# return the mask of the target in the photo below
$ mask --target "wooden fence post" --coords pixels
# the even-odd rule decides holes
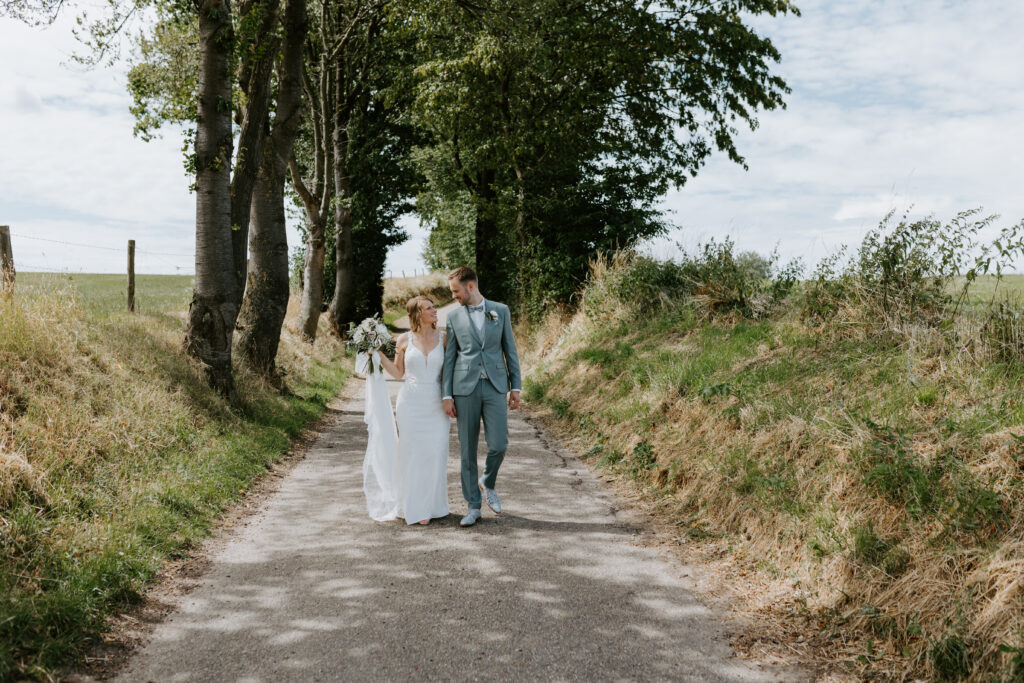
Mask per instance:
[[[135,240],[128,240],[128,274],[127,305],[129,312],[135,312]]]
[[[15,270],[9,226],[0,226],[0,286],[6,287],[14,284],[16,274]]]

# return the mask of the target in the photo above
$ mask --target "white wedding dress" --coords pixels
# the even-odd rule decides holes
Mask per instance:
[[[357,358],[356,371],[367,374],[365,415],[369,438],[363,468],[365,497],[369,516],[379,522],[403,517],[409,525],[424,520],[444,517],[449,514],[447,491],[447,468],[450,422],[442,407],[441,376],[444,356],[442,341],[425,355],[410,341],[405,356],[405,377],[397,399],[397,433],[385,382],[378,361],[361,354]],[[370,363],[374,364],[375,372],[367,372]]]
[[[425,520],[444,517],[449,514],[447,490],[447,464],[449,449],[450,420],[442,409],[441,376],[444,357],[443,343],[441,339],[425,356],[411,339],[405,354],[405,373],[404,382],[397,399],[396,410],[398,431],[397,468],[397,481],[400,515],[410,524]]]

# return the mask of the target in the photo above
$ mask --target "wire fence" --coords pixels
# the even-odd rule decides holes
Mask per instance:
[[[16,272],[72,273],[125,273],[128,247],[67,240],[21,233],[11,231],[9,235],[13,244],[13,261]],[[194,253],[151,250],[138,247],[136,242],[135,254],[136,258],[135,269],[138,274],[173,274],[194,275]],[[81,265],[55,265],[54,261],[68,261],[67,249],[88,250],[92,253],[102,252],[111,255],[107,258],[93,259],[74,258]],[[414,278],[431,274],[431,270],[424,268],[407,269],[387,269],[386,278]],[[61,251],[55,260],[52,251],[45,248],[33,248],[33,244],[56,245]],[[114,259],[114,253],[125,255],[123,259]]]
[[[125,272],[128,252],[127,241],[124,246],[81,242],[27,234],[10,231],[15,271],[23,272],[74,273],[112,273]],[[136,247],[136,271],[140,274],[173,274],[192,275],[194,271],[194,253],[150,250]],[[109,257],[69,258],[68,249],[89,250],[89,254],[107,253]],[[58,258],[54,259],[53,249],[32,245],[56,245]],[[123,254],[124,259],[114,259],[115,253]],[[74,260],[80,265],[72,266],[66,262]],[[64,261],[65,265],[55,265],[55,261]]]

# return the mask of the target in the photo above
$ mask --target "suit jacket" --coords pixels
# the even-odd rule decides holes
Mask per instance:
[[[446,326],[447,340],[442,376],[442,396],[463,396],[471,394],[481,378],[481,370],[485,370],[488,379],[497,391],[507,394],[511,389],[520,390],[522,386],[517,350],[512,330],[510,311],[506,305],[485,299],[484,324],[482,336],[473,323],[466,307],[462,305],[448,316]]]

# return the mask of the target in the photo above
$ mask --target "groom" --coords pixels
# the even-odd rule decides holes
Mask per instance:
[[[468,513],[459,523],[465,527],[474,525],[481,517],[481,490],[489,507],[496,513],[501,513],[500,499],[495,489],[498,470],[504,457],[508,442],[507,407],[514,410],[520,403],[521,381],[519,364],[509,310],[505,304],[485,300],[479,292],[477,275],[471,267],[461,266],[447,275],[453,298],[463,305],[447,317],[447,340],[442,376],[443,407],[449,417],[456,418],[461,451],[461,479],[463,494],[468,504]],[[488,449],[483,475],[478,478],[477,450],[481,419]]]

